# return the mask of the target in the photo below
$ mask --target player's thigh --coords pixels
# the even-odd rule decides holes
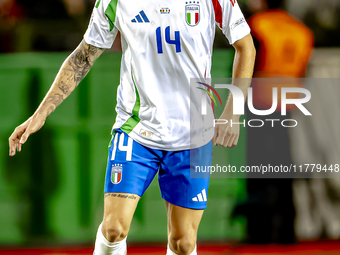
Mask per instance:
[[[196,242],[197,231],[201,220],[203,215],[204,210],[199,210],[187,208],[182,207],[174,205],[166,201],[167,214],[168,218],[168,232],[169,237],[176,240],[186,236],[195,240],[192,242]]]
[[[212,144],[211,142],[199,148],[188,150],[169,152],[163,159],[159,173],[159,182],[162,198],[169,203],[182,207],[190,209],[201,210],[205,209],[207,205],[210,174],[208,173],[196,174],[195,170],[197,166],[211,166],[212,158]]]
[[[103,220],[102,231],[105,237],[110,241],[119,241],[127,236],[135,210],[137,206],[140,196],[134,194],[120,193],[106,193],[104,199],[104,216]]]
[[[113,239],[116,241],[126,236],[129,229],[134,212],[140,198],[148,187],[153,179],[159,168],[159,162],[158,154],[134,141],[127,134],[120,130],[116,130],[112,140],[110,143],[104,190],[105,196],[103,228],[103,234],[109,240]]]
[[[168,218],[168,243],[170,250],[177,254],[183,255],[192,254],[195,249],[197,240],[197,233],[200,222],[203,214],[203,210],[198,210],[186,208],[174,205],[168,202],[166,202]]]
[[[209,175],[193,176],[196,166],[210,166],[212,159],[212,143],[209,143],[196,149],[172,152],[167,153],[163,160],[159,174],[159,182],[162,196],[166,202],[168,218],[168,240],[170,249],[177,254],[191,254],[195,249],[197,238],[197,232],[204,210],[207,207],[209,180]]]

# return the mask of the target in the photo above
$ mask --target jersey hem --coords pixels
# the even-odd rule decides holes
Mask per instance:
[[[174,148],[169,147],[155,146],[154,145],[143,142],[137,134],[133,132],[127,133],[123,130],[120,128],[123,126],[119,127],[115,127],[115,124],[113,128],[112,129],[111,134],[112,136],[114,132],[119,129],[125,133],[130,137],[136,142],[143,146],[151,149],[169,151],[176,151],[189,150],[199,148],[204,146],[211,142],[214,136],[214,134],[212,134],[210,138],[194,145],[187,145]],[[152,142],[155,144],[156,144],[156,142]]]
[[[132,132],[127,135],[130,137],[135,141],[142,145],[151,149],[159,150],[172,151],[178,151],[194,149],[204,146],[210,142],[213,138],[213,136],[207,141],[193,145],[187,145],[174,148],[158,146],[153,146],[155,145],[145,143],[139,139],[139,136]]]

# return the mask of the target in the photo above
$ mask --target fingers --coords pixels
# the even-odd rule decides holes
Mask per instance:
[[[225,136],[225,130],[224,130],[218,126],[216,127],[215,136],[215,146],[219,145],[224,146]]]
[[[239,134],[236,133],[235,135],[234,133],[227,144],[227,147],[232,148],[237,145],[239,137]]]
[[[235,139],[235,135],[231,135],[226,145],[227,147],[232,148],[233,147],[233,143]]]
[[[229,145],[233,140],[233,134],[231,132],[230,127],[227,131],[225,136],[224,139],[223,147],[229,147]]]
[[[20,152],[22,148],[22,145],[26,142],[30,135],[36,132],[44,125],[46,117],[42,117],[38,115],[39,116],[32,117],[30,118],[25,122],[21,125],[15,129],[11,136],[10,135],[9,141],[10,153],[9,151],[10,156],[14,156],[16,153],[16,151]]]
[[[239,138],[239,134],[238,134],[235,139],[233,143],[233,146],[236,146],[238,143]]]
[[[214,142],[214,146],[217,146],[217,144],[218,130],[219,130],[216,126],[213,140]]]
[[[17,127],[12,134],[9,139],[9,154],[10,156],[14,156],[16,153],[16,151],[20,152],[22,148],[22,146],[27,140],[27,139],[31,133],[29,130],[29,128],[26,129],[26,125],[22,125],[18,127]]]
[[[224,125],[223,127],[218,126],[216,127],[215,136],[215,146],[220,145],[224,147],[226,147],[229,141],[230,137],[230,130],[228,125],[227,129],[224,129]]]
[[[225,127],[221,127],[217,126],[215,132],[214,140],[214,144],[215,146],[220,145],[224,147],[228,147],[231,148],[237,145],[239,137],[239,132],[238,128],[235,128],[228,125],[226,129],[223,128]]]
[[[19,141],[21,138],[21,137],[25,130],[23,127],[20,126],[16,128],[12,134],[9,139],[9,144],[10,150],[9,152],[10,156],[14,156],[19,145]]]
[[[18,152],[22,152],[21,151],[22,144],[19,142],[17,150]]]
[[[29,129],[27,130],[26,131],[22,136],[19,143],[20,145],[21,148],[21,145],[25,143],[27,140],[31,133],[30,131],[29,133]]]

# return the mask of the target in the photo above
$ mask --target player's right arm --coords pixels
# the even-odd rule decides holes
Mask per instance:
[[[103,53],[104,49],[88,44],[83,40],[73,53],[65,60],[58,73],[51,87],[42,101],[38,108],[32,116],[22,124],[15,129],[9,139],[10,156],[14,156],[17,150],[21,152],[21,147],[27,140],[30,135],[38,131],[44,124],[46,119],[64,99],[68,97],[70,94],[78,85],[87,74],[92,66],[95,60]]]

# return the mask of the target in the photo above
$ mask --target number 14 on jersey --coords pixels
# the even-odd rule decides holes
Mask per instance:
[[[174,32],[175,36],[175,39],[171,39],[170,36],[170,26],[169,26],[165,28],[165,39],[166,43],[175,45],[176,49],[176,53],[182,52],[181,51],[180,33],[181,32],[177,31]],[[158,27],[156,30],[156,34],[157,48],[158,54],[162,54],[163,52],[163,43],[161,27]]]

